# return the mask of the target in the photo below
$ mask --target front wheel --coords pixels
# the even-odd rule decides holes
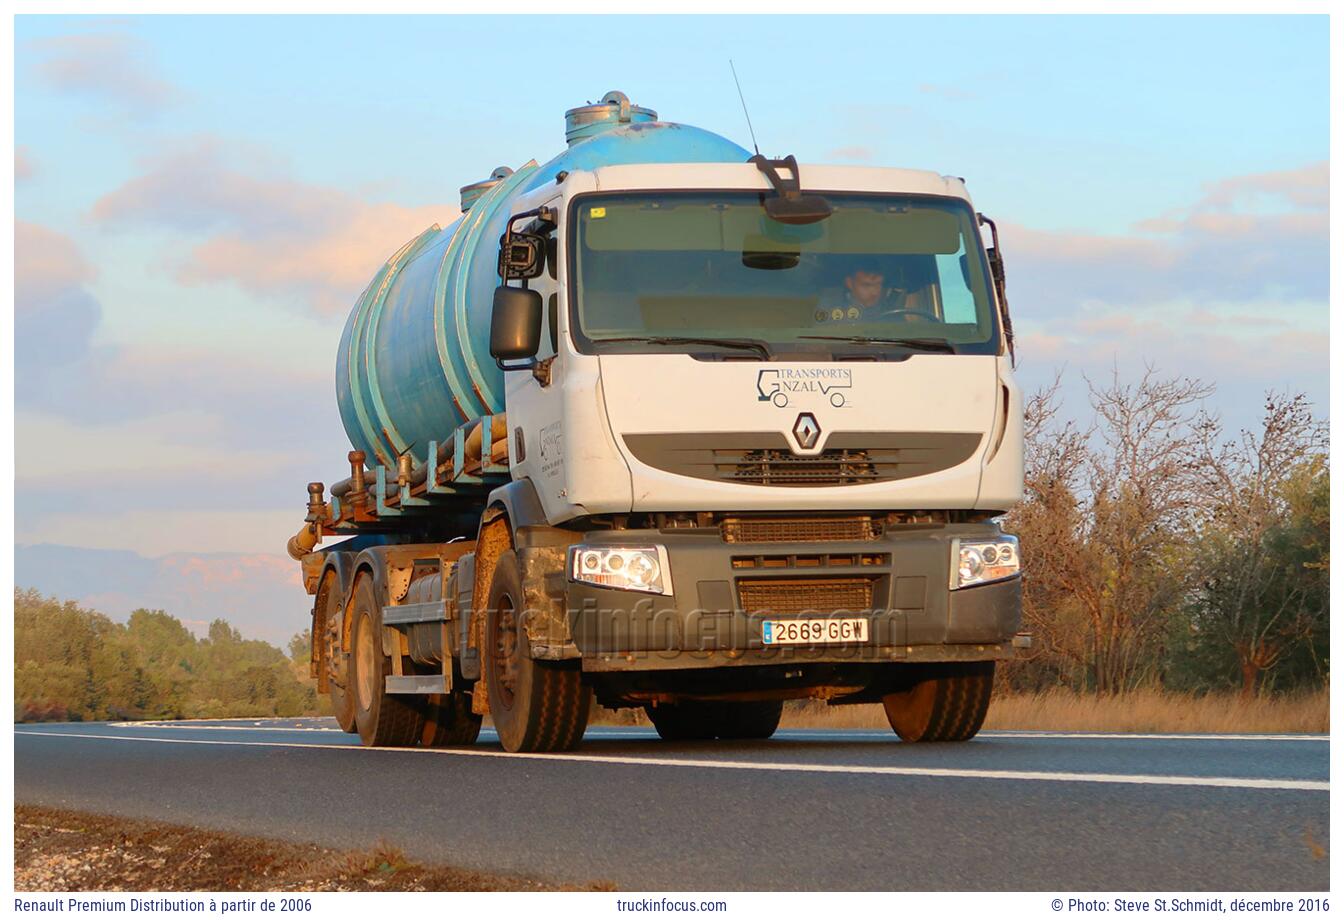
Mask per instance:
[[[968,740],[978,733],[983,724],[989,707],[995,667],[994,661],[937,665],[908,688],[883,697],[883,706],[890,725],[902,740],[908,742],[958,742]]]
[[[490,715],[502,746],[509,752],[553,752],[571,749],[579,743],[586,728],[593,692],[583,683],[581,671],[569,663],[538,661],[530,656],[525,625],[525,605],[520,568],[514,551],[502,553],[495,566],[488,598],[482,667],[487,683]]]

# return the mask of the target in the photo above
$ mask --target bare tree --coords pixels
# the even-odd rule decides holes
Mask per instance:
[[[1122,384],[1116,372],[1107,386],[1087,382],[1094,418],[1086,429],[1058,419],[1058,381],[1031,399],[1027,409],[1026,497],[1008,523],[1022,538],[1027,577],[1023,607],[1029,626],[1044,637],[1044,658],[1060,670],[1081,671],[1097,692],[1116,693],[1133,687],[1153,669],[1154,648],[1185,597],[1191,570],[1186,566],[1201,511],[1202,474],[1195,430],[1206,421],[1198,404],[1212,393],[1212,387],[1188,378],[1160,379],[1150,367],[1136,384]]]
[[[1269,393],[1266,399],[1262,424],[1257,432],[1243,430],[1236,441],[1223,441],[1216,424],[1203,429],[1199,446],[1210,514],[1202,530],[1198,560],[1201,574],[1196,591],[1193,624],[1205,642],[1214,641],[1231,649],[1236,656],[1243,696],[1254,695],[1264,674],[1274,668],[1293,647],[1327,624],[1328,508],[1327,428],[1315,418],[1305,397]],[[1325,519],[1313,506],[1326,502]]]
[[[1084,639],[1079,628],[1083,621],[1075,587],[1079,579],[1077,541],[1085,529],[1083,502],[1080,498],[1091,430],[1080,429],[1076,422],[1060,418],[1059,394],[1062,381],[1058,374],[1053,382],[1029,398],[1024,409],[1024,499],[1009,516],[1007,526],[1022,539],[1026,570],[1023,586],[1023,623],[1037,639],[1022,669],[1034,672],[1038,683],[1069,683],[1073,673],[1088,666]]]

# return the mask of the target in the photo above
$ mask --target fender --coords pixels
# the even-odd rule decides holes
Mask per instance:
[[[520,528],[547,524],[547,520],[535,487],[529,478],[523,478],[500,486],[490,492],[487,501],[487,510],[482,516],[482,526],[497,518],[502,514],[508,518],[512,530],[516,532]]]
[[[580,657],[580,652],[572,639],[563,587],[568,547],[580,539],[579,532],[549,526],[536,489],[530,479],[521,479],[497,488],[488,497],[495,514],[483,518],[483,528],[489,522],[507,516],[511,541],[520,565],[525,604],[523,623],[528,640],[528,651],[532,658],[556,660]],[[482,595],[478,600],[478,609],[484,609],[485,599]],[[481,579],[488,593],[489,579]]]

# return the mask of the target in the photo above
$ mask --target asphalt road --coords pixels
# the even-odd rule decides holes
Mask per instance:
[[[21,725],[15,728],[15,802],[132,816],[342,847],[365,847],[385,838],[418,860],[574,881],[606,879],[633,890],[855,889],[860,890],[1018,889],[1054,891],[1120,890],[1324,890],[1329,888],[1328,738],[1321,736],[1125,735],[989,732],[961,745],[904,745],[880,731],[785,730],[768,742],[665,744],[646,728],[591,728],[580,751],[558,755],[507,755],[488,730],[473,748],[452,750],[365,749],[326,719],[178,723]]]

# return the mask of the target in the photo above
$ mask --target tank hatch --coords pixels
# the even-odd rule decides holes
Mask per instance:
[[[606,94],[599,103],[582,106],[566,111],[566,142],[571,146],[598,134],[627,124],[652,122],[657,120],[657,114],[654,110],[634,105],[622,91],[611,91]]]
[[[510,176],[514,172],[509,166],[498,166],[486,179],[464,186],[460,188],[461,201],[460,208],[463,213],[467,212],[475,202],[491,188]]]

